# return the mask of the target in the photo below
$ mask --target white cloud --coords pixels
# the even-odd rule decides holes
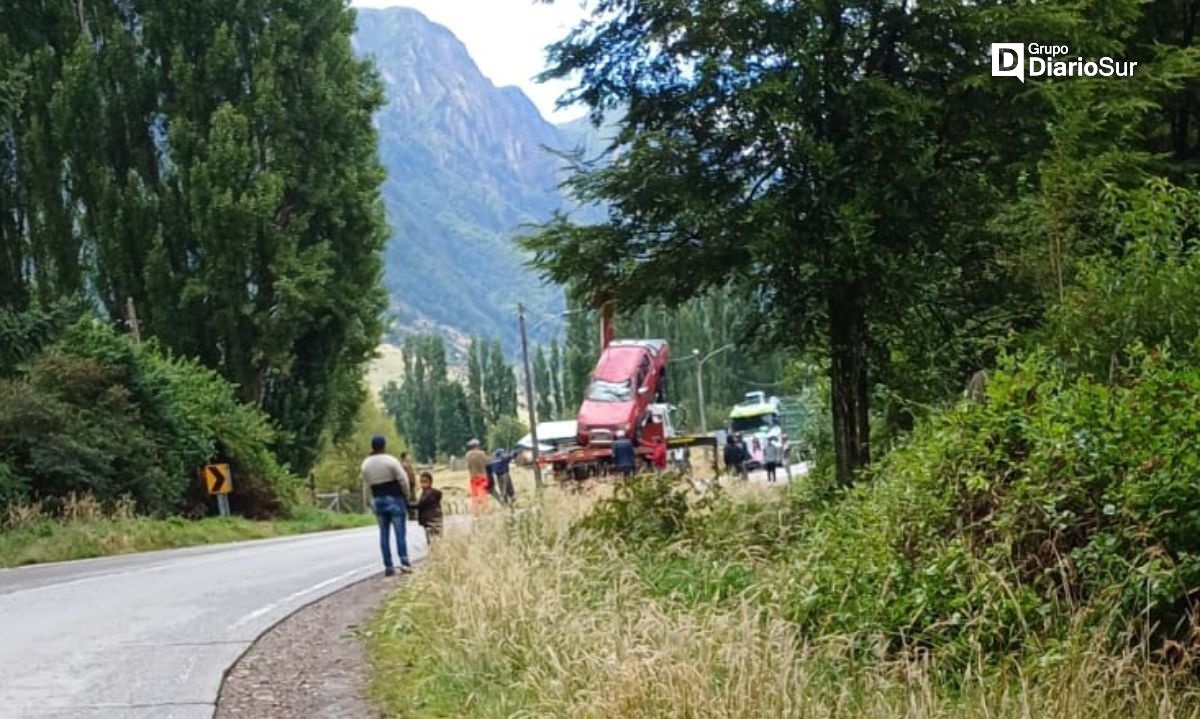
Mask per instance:
[[[431,20],[447,27],[462,41],[483,73],[498,86],[515,85],[523,89],[546,118],[559,122],[583,115],[583,109],[554,110],[555,102],[568,87],[567,83],[555,82],[540,84],[533,79],[545,68],[545,47],[563,38],[585,15],[579,0],[557,0],[551,6],[532,0],[352,0],[353,6],[377,8],[395,6],[411,7],[421,12]]]

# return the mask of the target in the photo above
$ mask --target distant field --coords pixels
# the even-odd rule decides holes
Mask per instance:
[[[400,348],[392,344],[384,343],[378,347],[379,356],[369,364],[366,376],[367,383],[372,397],[377,399],[381,390],[391,381],[399,381],[403,375],[403,353]]]

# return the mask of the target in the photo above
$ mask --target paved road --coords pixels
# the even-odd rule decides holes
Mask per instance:
[[[260,634],[296,609],[381,569],[375,528],[158,552],[0,571],[0,717],[44,717],[122,719],[207,719],[212,716],[223,673]],[[424,534],[415,524],[409,523],[410,552],[414,559],[425,556]]]

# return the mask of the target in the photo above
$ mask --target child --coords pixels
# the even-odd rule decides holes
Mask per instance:
[[[421,471],[420,476],[420,495],[417,505],[418,522],[426,530],[427,538],[431,540],[441,534],[443,516],[441,504],[442,494],[438,489],[432,487],[432,474],[428,471]]]

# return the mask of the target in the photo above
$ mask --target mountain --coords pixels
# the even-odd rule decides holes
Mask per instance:
[[[385,280],[400,329],[433,328],[459,341],[464,333],[500,338],[510,351],[518,344],[515,304],[523,301],[542,322],[532,334],[543,338],[557,327],[562,304],[561,289],[545,285],[523,264],[524,258],[513,242],[526,225],[547,220],[555,210],[569,207],[558,188],[562,162],[545,148],[565,149],[592,143],[580,123],[561,129],[546,121],[523,92],[515,87],[497,87],[480,72],[462,43],[448,30],[409,8],[381,10],[359,9],[354,46],[358,53],[372,57],[386,88],[387,104],[377,115],[380,157],[389,175],[382,190],[393,235],[385,254]]]

